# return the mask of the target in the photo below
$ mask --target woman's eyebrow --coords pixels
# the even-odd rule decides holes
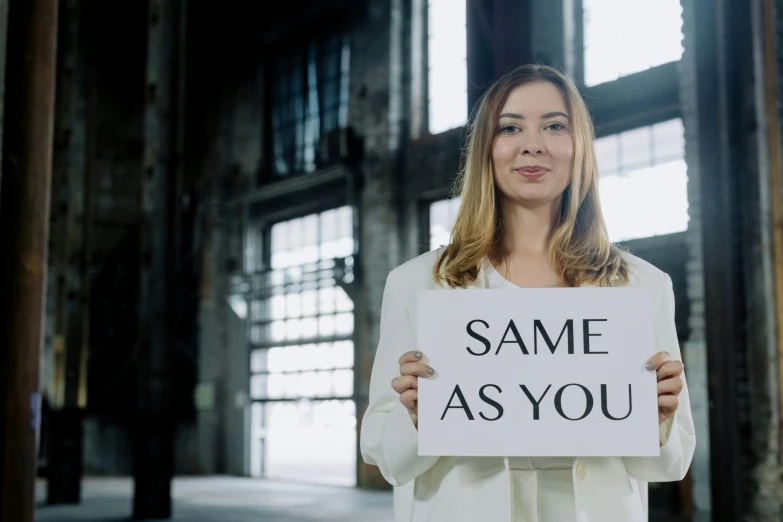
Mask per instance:
[[[541,116],[542,119],[548,119],[556,117],[562,117],[570,120],[570,117],[566,114],[562,112],[558,111],[554,111],[546,113]],[[523,115],[516,113],[500,113],[500,118],[504,117],[523,120],[525,119]]]

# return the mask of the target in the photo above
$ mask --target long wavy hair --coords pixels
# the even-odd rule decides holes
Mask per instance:
[[[440,253],[433,269],[433,277],[437,283],[445,283],[452,287],[464,287],[477,279],[484,257],[501,260],[508,255],[501,240],[504,227],[500,196],[494,181],[492,154],[493,141],[497,133],[499,115],[510,93],[518,87],[535,82],[549,82],[560,90],[570,115],[574,148],[571,179],[561,198],[561,209],[550,240],[550,262],[566,286],[575,287],[585,285],[610,286],[610,280],[628,281],[628,268],[620,249],[610,243],[601,210],[598,192],[598,174],[594,148],[594,130],[588,110],[578,90],[570,80],[554,68],[541,65],[524,65],[504,75],[485,92],[471,120],[462,168],[453,191],[462,198],[449,245]]]

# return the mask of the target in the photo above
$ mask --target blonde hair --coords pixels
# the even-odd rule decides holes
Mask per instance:
[[[500,260],[507,255],[501,241],[503,226],[499,195],[493,177],[492,148],[500,113],[510,93],[516,88],[529,83],[548,82],[558,88],[564,99],[572,123],[574,147],[571,181],[563,194],[560,212],[550,242],[550,262],[566,286],[577,287],[586,284],[609,286],[611,280],[617,278],[624,283],[628,281],[628,269],[620,249],[610,243],[601,211],[598,193],[598,174],[593,144],[595,131],[587,108],[575,85],[556,69],[541,65],[525,65],[505,74],[486,91],[472,119],[462,168],[455,187],[462,200],[449,244],[439,255],[433,270],[433,277],[438,284],[444,282],[451,287],[464,287],[476,280],[483,260],[487,256]]]

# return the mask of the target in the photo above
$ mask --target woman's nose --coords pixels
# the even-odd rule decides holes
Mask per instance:
[[[528,148],[524,148],[522,152],[522,156],[523,155],[537,156],[543,154],[543,148],[539,147],[530,147]]]
[[[521,154],[524,155],[536,156],[544,153],[544,148],[543,141],[538,133],[528,133],[528,136],[523,138],[521,145]]]

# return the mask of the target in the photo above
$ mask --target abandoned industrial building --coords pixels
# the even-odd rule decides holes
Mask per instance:
[[[783,0],[320,0],[199,2],[194,0],[0,0],[0,304],[0,522],[115,522],[120,520],[241,521],[390,521],[770,522],[783,520],[783,50]],[[432,262],[445,251],[449,285],[493,289],[514,279],[496,266],[454,262],[464,238],[478,241],[468,219],[488,211],[486,223],[508,223],[500,207],[479,205],[468,182],[473,162],[490,173],[488,193],[509,203],[508,186],[535,182],[550,169],[516,162],[520,177],[502,178],[497,159],[523,141],[518,158],[549,157],[548,144],[567,143],[568,177],[554,200],[562,221],[584,178],[599,199],[607,236],[601,236],[600,270],[574,269],[599,287],[611,281],[661,281],[665,296],[637,308],[667,325],[669,345],[660,344],[660,325],[643,318],[616,334],[654,346],[637,361],[608,355],[613,323],[583,313],[553,320],[504,315],[511,307],[488,303],[494,318],[461,314],[470,292],[437,292],[440,308],[412,310],[414,266],[434,289]],[[633,390],[625,381],[548,379],[519,381],[512,365],[569,365],[569,357],[599,370],[604,359],[635,368]],[[482,117],[506,105],[553,94],[557,107],[541,117],[558,123],[533,146],[531,113],[509,110],[512,127],[480,143]],[[437,346],[416,344],[415,337],[442,335],[452,322],[459,326],[461,357],[498,381],[451,377]],[[614,429],[585,442],[592,453],[552,455],[561,438],[538,444],[530,434],[557,433],[566,442],[590,436],[593,424]],[[675,443],[680,453],[667,473],[640,475],[641,463],[660,463]],[[528,448],[554,460],[517,462],[500,448]],[[682,360],[688,390],[663,393],[663,373],[682,384]],[[496,91],[526,74],[539,79],[517,85],[494,106]],[[636,302],[605,307],[621,318]],[[568,130],[593,123],[594,138]],[[668,409],[660,398],[679,394],[679,403]],[[584,207],[573,206],[574,223],[586,219]],[[529,295],[501,290],[499,300]],[[657,382],[659,423],[652,422]],[[577,280],[556,272],[563,287]],[[622,511],[600,495],[623,500]],[[579,123],[581,99],[590,117]],[[405,430],[383,425],[393,417]],[[665,350],[670,359],[645,359]]]

